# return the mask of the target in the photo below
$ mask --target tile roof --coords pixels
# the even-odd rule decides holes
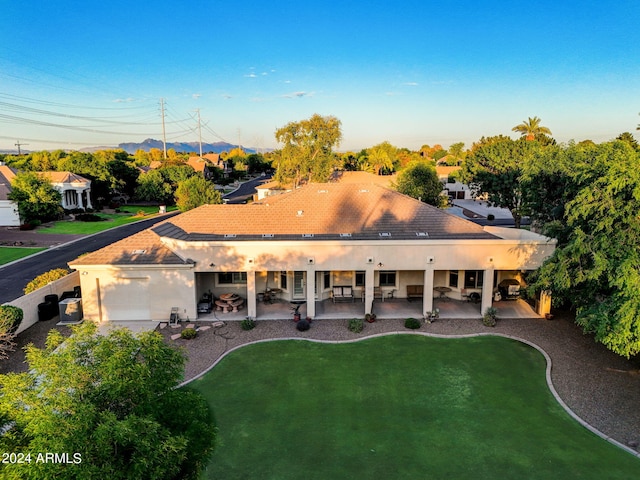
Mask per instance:
[[[362,184],[371,184],[371,183],[386,187],[390,187],[392,183],[396,181],[397,175],[378,175],[363,171],[335,171],[332,175],[330,182],[346,183],[355,184],[353,183]]]
[[[94,252],[84,255],[69,263],[71,265],[77,264],[80,265],[144,265],[156,264],[175,265],[184,265],[188,263],[173,252],[162,243],[160,237],[148,229],[121,240]]]
[[[311,184],[291,192],[268,198],[260,202],[247,205],[205,205],[173,218],[153,228],[158,235],[189,241],[272,239],[425,239],[489,239],[497,237],[488,233],[480,226],[404,195],[374,184],[328,183],[324,184]]]
[[[55,183],[64,183],[73,184],[71,183],[90,184],[91,181],[79,175],[66,171],[61,172],[55,171],[49,171],[45,172],[41,172],[42,176],[46,177],[50,182]]]

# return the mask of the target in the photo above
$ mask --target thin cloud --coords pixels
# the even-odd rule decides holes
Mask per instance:
[[[253,73],[250,73],[243,76],[246,78],[256,78],[257,76],[256,74],[252,72]]]
[[[406,82],[404,83],[403,84],[403,85],[408,86],[416,86],[420,85],[416,82]]]
[[[314,95],[314,92],[296,91],[298,92],[294,92],[282,95],[283,98],[296,98],[309,97]]]
[[[192,98],[197,100],[198,99],[202,96],[202,94],[196,93],[192,95]]]
[[[234,97],[230,94],[222,94],[221,96],[225,99],[230,99]]]
[[[134,101],[134,99],[130,97],[129,98],[123,99],[116,99],[115,98],[114,103],[129,103]]]

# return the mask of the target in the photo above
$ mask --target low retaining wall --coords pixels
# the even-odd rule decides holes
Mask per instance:
[[[75,287],[80,285],[79,272],[75,271],[70,274],[43,287],[35,291],[4,304],[5,305],[11,305],[22,309],[24,317],[17,331],[18,334],[38,322],[38,304],[43,303],[45,295],[56,294],[59,296],[66,291],[72,291]]]

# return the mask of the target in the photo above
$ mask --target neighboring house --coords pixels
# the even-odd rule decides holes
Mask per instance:
[[[373,184],[326,183],[308,185],[291,192],[246,205],[205,205],[167,220],[149,229],[70,262],[69,266],[80,272],[85,317],[100,321],[143,320],[167,321],[172,307],[178,307],[182,318],[198,319],[198,301],[210,292],[216,297],[226,294],[237,294],[247,301],[244,309],[235,316],[261,318],[259,294],[277,288],[280,302],[271,307],[281,308],[280,318],[291,318],[291,301],[306,302],[306,314],[312,318],[333,305],[330,299],[338,286],[340,293],[354,293],[358,301],[341,306],[354,309],[359,317],[372,311],[374,299],[420,297],[418,301],[402,304],[414,306],[419,316],[433,309],[434,288],[447,288],[447,297],[460,300],[475,292],[480,300],[478,315],[492,305],[499,282],[508,278],[522,279],[523,272],[538,268],[554,251],[556,241],[524,230],[480,226],[386,188]],[[232,313],[214,313],[219,320]]]
[[[17,172],[10,167],[2,164],[0,164],[0,226],[19,226],[21,223],[17,204],[9,199],[9,195],[11,191],[11,183]]]
[[[68,210],[93,208],[91,202],[90,196],[91,188],[91,181],[79,175],[69,172],[46,171],[48,172],[40,172],[43,177],[49,180],[54,188],[61,193],[62,197],[61,204],[63,208]]]
[[[455,180],[451,182],[449,180],[455,172],[461,170],[461,166],[436,166],[436,171],[438,178],[444,185],[444,193],[452,200],[469,200],[473,199],[471,191],[467,185]]]
[[[230,174],[233,170],[226,161],[221,158],[220,154],[214,153],[203,154],[202,158],[210,163],[214,166],[222,170],[223,174],[226,175]]]

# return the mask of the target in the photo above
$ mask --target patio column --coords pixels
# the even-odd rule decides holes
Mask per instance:
[[[311,318],[315,317],[315,307],[316,293],[315,295],[316,287],[316,277],[315,270],[311,269],[307,269],[306,274],[306,308],[307,316]]]
[[[484,270],[483,285],[482,291],[481,306],[481,315],[483,315],[487,308],[492,307],[493,297],[493,288],[494,268],[489,268]]]
[[[89,188],[85,190],[86,194],[86,196],[87,208],[91,209],[93,208],[90,199],[90,188]]]
[[[373,267],[368,267],[365,271],[365,313],[372,313],[373,304],[374,298],[374,272]]]
[[[66,191],[63,191],[62,193],[61,200],[61,204],[63,208],[64,209],[68,209],[67,198]]]
[[[254,319],[257,317],[256,288],[256,275],[255,271],[251,270],[247,272],[247,316]]]
[[[76,195],[76,199],[78,207],[78,208],[83,209],[84,209],[81,192],[78,192],[77,190],[75,191]]]
[[[432,264],[428,264],[424,272],[423,291],[423,309],[422,313],[423,315],[427,312],[433,310],[433,299],[434,277],[434,268]]]

